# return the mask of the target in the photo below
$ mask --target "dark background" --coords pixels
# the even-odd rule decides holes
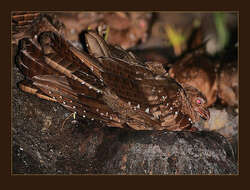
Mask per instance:
[[[246,153],[248,148],[247,136],[248,136],[246,114],[247,114],[247,104],[242,104],[240,121],[241,125],[240,134],[240,139],[241,143],[240,150],[240,177],[230,177],[230,179],[223,177],[217,177],[212,179],[210,176],[197,178],[192,178],[183,176],[173,177],[158,176],[145,180],[145,178],[139,177],[130,177],[122,178],[120,177],[112,178],[104,176],[94,178],[85,176],[83,180],[81,177],[85,187],[87,185],[92,188],[98,186],[99,187],[108,182],[110,187],[117,187],[121,185],[125,187],[126,185],[131,186],[131,184],[136,185],[140,187],[145,186],[154,188],[160,184],[164,187],[169,186],[171,181],[175,188],[182,187],[186,188],[189,183],[193,188],[197,187],[200,188],[205,186],[209,188],[225,188],[229,187],[233,188],[237,188],[245,182],[244,177],[246,177],[249,170],[248,157]],[[88,10],[99,10],[103,9],[108,10],[173,10],[197,10],[201,11],[212,10],[235,10],[240,12],[240,39],[244,39],[240,44],[240,61],[247,63],[242,65],[240,73],[240,80],[241,88],[240,102],[246,102],[248,96],[247,87],[248,80],[246,79],[248,70],[248,53],[247,55],[248,47],[247,41],[249,32],[248,25],[248,12],[246,9],[247,5],[243,3],[226,1],[218,2],[214,3],[197,1],[180,3],[178,2],[165,2],[161,3],[149,2],[137,3],[137,5],[126,2],[119,2],[120,7],[113,7],[116,3],[100,2],[97,3],[92,1],[87,3]],[[81,2],[80,5],[76,3],[60,3],[48,1],[36,2],[35,6],[27,2],[22,1],[17,3],[9,2],[11,3],[1,10],[6,14],[3,18],[3,23],[7,30],[3,29],[3,39],[2,54],[6,61],[3,60],[4,66],[1,77],[3,82],[4,89],[7,88],[7,94],[5,91],[3,94],[2,100],[10,100],[8,101],[4,101],[2,118],[3,118],[2,128],[6,129],[1,134],[3,135],[2,142],[2,146],[3,158],[2,162],[5,166],[2,173],[6,176],[10,176],[11,172],[10,164],[11,160],[11,145],[10,141],[11,109],[10,103],[11,95],[10,86],[11,77],[10,73],[11,67],[10,61],[11,57],[10,44],[10,18],[11,10],[54,10],[50,7],[56,7],[57,10],[65,10],[70,8],[72,10],[79,10],[79,6],[83,8],[80,10],[86,9],[86,3]],[[61,178],[54,177],[49,179],[47,177],[45,183],[39,178],[24,178],[16,177],[10,179],[9,187],[18,187],[22,184],[28,184],[32,187],[34,185],[39,183],[39,186],[44,187],[50,186],[59,187],[66,185]],[[69,186],[75,183],[77,178],[70,178],[71,183]],[[133,183],[124,183],[124,180],[128,180]]]

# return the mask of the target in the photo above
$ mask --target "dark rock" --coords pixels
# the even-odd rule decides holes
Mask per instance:
[[[45,169],[44,171],[45,168],[42,168],[42,165],[34,159],[27,153],[24,150],[23,152],[23,148],[18,146],[19,145],[13,145],[12,150],[13,158],[12,163],[13,173],[16,174],[23,174],[28,173],[39,174],[44,173]]]
[[[235,162],[235,156],[232,147],[224,137],[216,133],[203,131],[194,133],[190,132],[145,131],[132,131],[121,137],[117,137],[116,141],[106,141],[106,145],[100,151],[96,158],[104,163],[100,173],[115,174],[237,174],[237,166]]]
[[[210,120],[207,121],[203,120],[199,120],[201,121],[195,124],[195,126],[200,129],[198,130],[214,131],[224,136],[232,145],[236,159],[238,159],[238,138],[239,118],[237,111],[236,113],[237,110],[232,107],[224,108],[218,106],[209,109],[210,113]]]

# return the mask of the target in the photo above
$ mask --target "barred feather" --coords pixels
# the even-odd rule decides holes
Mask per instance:
[[[99,120],[105,122],[107,126],[122,127],[127,125],[136,130],[160,130],[164,129],[175,130],[182,130],[191,126],[193,122],[197,120],[197,109],[195,110],[193,98],[200,95],[197,91],[189,87],[189,92],[173,79],[168,77],[158,75],[148,68],[133,55],[128,53],[120,48],[113,47],[109,45],[99,36],[92,32],[86,34],[91,55],[77,49],[58,32],[46,31],[39,34],[37,38],[22,39],[20,49],[17,58],[17,63],[24,74],[30,82],[27,81],[28,86],[22,85],[22,89],[34,94],[42,98],[58,102],[66,108],[73,112],[77,112],[81,116]],[[185,93],[196,94],[192,97]]]

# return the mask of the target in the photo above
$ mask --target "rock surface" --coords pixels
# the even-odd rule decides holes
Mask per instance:
[[[109,159],[102,159],[104,165],[102,172],[110,174],[114,173],[123,174],[233,174],[237,173],[237,167],[234,161],[234,154],[231,145],[221,136],[215,133],[207,132],[199,132],[195,133],[185,132],[145,131],[143,132],[132,132],[123,137],[118,140],[120,147],[115,144],[105,145],[110,149],[104,154],[99,154],[104,156]]]

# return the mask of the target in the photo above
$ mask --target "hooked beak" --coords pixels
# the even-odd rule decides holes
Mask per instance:
[[[208,109],[209,108],[200,108],[199,107],[198,112],[200,116],[201,117],[206,120],[209,120],[210,118],[210,113]]]

